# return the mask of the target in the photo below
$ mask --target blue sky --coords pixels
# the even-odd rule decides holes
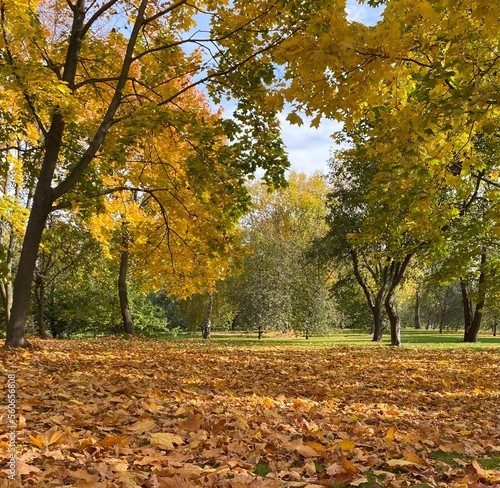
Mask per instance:
[[[282,137],[288,152],[292,170],[311,174],[317,171],[327,172],[329,167],[327,163],[333,148],[333,142],[330,136],[335,132],[341,129],[341,125],[332,121],[323,121],[318,129],[310,128],[307,123],[301,126],[291,125],[286,121],[286,113],[280,117],[282,126]],[[371,25],[375,24],[379,18],[383,7],[373,8],[363,4],[359,4],[356,0],[347,0],[347,11],[349,19]]]

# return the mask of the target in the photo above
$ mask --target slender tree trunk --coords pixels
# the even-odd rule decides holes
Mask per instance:
[[[14,258],[18,239],[13,230],[7,226],[0,226],[0,239],[3,245],[7,248],[6,259],[6,270],[7,278],[4,282],[0,283],[0,291],[4,308],[5,323],[7,328],[9,323],[13,298],[13,284],[11,278],[13,271]],[[7,170],[7,174],[4,183],[3,194],[8,196],[12,183],[12,172],[10,166]],[[21,189],[20,185],[16,184],[15,189],[14,196],[17,202],[20,199]],[[17,149],[17,156],[20,160],[20,148]]]
[[[372,342],[381,342],[383,335],[383,330],[382,305],[382,297],[380,296],[375,300],[374,305],[372,309],[373,321],[373,333]]]
[[[414,324],[414,328],[418,330],[422,328],[421,322],[420,311],[420,285],[419,285],[416,292],[415,303]]]
[[[118,285],[118,289],[121,313],[122,314],[124,330],[125,334],[134,335],[134,324],[130,309],[128,295],[127,283],[126,279],[127,275],[129,254],[128,247],[128,236],[124,232],[122,244],[123,246],[121,253]]]
[[[492,327],[492,333],[493,337],[496,337],[497,335],[497,330],[498,322],[495,320]]]
[[[12,305],[13,295],[13,285],[11,281],[6,281],[0,284],[0,293],[1,293],[4,310],[5,323],[8,327],[8,325],[10,318]]]
[[[468,299],[469,294],[468,285],[465,280],[461,279],[460,284],[462,297],[462,301],[464,316],[464,331],[465,329],[464,338],[464,342],[466,336],[471,328],[472,324],[472,319],[471,302],[469,298]]]
[[[202,335],[203,339],[210,339],[211,335],[212,318],[213,312],[213,294],[211,291],[208,295],[207,311],[205,319],[202,325]]]

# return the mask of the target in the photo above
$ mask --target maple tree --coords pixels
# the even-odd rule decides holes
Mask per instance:
[[[143,129],[156,123],[177,126],[176,101],[193,87],[202,83],[211,84],[208,89],[218,98],[230,93],[239,99],[236,120],[227,131],[228,142],[240,150],[240,157],[234,163],[242,173],[251,173],[259,166],[267,170],[267,180],[279,180],[286,163],[275,128],[274,112],[263,108],[262,82],[273,68],[270,51],[301,28],[311,11],[265,1],[231,3],[207,1],[193,6],[185,0],[162,3],[144,0],[136,4],[127,0],[111,0],[104,2],[45,0],[28,3],[17,1],[0,2],[1,29],[0,46],[2,51],[1,84],[11,108],[15,106],[16,119],[5,117],[9,123],[7,133],[15,133],[22,142],[23,150],[32,157],[23,161],[34,185],[33,198],[14,283],[14,295],[6,342],[7,346],[27,346],[24,329],[36,256],[47,217],[51,211],[85,195],[92,194],[103,173],[107,174],[108,142],[125,135],[131,138],[140,137]],[[211,33],[193,34],[197,15],[205,15],[211,19]],[[5,142],[1,155],[9,153],[12,144]],[[181,47],[195,46],[195,50],[187,54]],[[287,7],[282,15],[277,15],[278,7]],[[229,45],[233,56],[225,55]],[[234,74],[245,66],[244,74]],[[202,56],[202,48],[208,60]]]
[[[1,351],[2,366],[16,377],[18,402],[16,439],[17,480],[0,479],[3,486],[41,487],[55,485],[114,487],[156,486],[161,487],[290,488],[346,486],[400,488],[423,485],[452,488],[494,487],[500,484],[498,414],[499,377],[496,373],[497,353],[495,348],[460,345],[449,348],[409,347],[396,350],[377,344],[364,345],[319,344],[298,340],[292,345],[214,342],[107,339],[62,341],[33,339],[33,351]],[[9,454],[8,435],[0,433],[1,477]],[[0,417],[5,418],[6,408],[1,406]]]
[[[239,157],[239,149],[229,147],[224,140],[227,136],[227,122],[211,112],[203,96],[194,90],[177,99],[178,121],[177,126],[153,127],[144,131],[140,140],[125,144],[119,139],[111,152],[115,159],[108,164],[109,174],[103,182],[107,195],[102,202],[102,212],[92,215],[88,222],[91,232],[102,244],[108,257],[117,256],[120,263],[119,294],[126,333],[133,334],[133,320],[127,297],[127,274],[130,260],[132,275],[128,277],[138,281],[144,290],[162,290],[181,299],[193,294],[212,290],[216,281],[226,275],[236,244],[236,226],[238,219],[246,209],[249,201],[246,188],[242,184],[245,174],[233,164]],[[116,160],[125,160],[124,170],[115,169]]]

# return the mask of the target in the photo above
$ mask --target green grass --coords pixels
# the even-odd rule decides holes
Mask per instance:
[[[382,343],[373,343],[370,334],[349,331],[345,330],[326,336],[312,337],[307,340],[303,337],[297,337],[269,332],[264,334],[263,339],[259,340],[256,333],[228,332],[214,331],[210,340],[225,343],[232,344],[291,346],[300,344],[305,345],[334,345],[351,344],[373,346],[381,344],[390,345],[390,337],[388,333],[384,334]],[[418,346],[451,348],[462,347],[500,346],[500,336],[494,337],[486,331],[480,335],[477,344],[467,344],[463,342],[463,331],[440,333],[439,331],[427,330],[403,329],[401,333],[403,346],[410,347]],[[201,334],[179,334],[175,337],[163,336],[167,339],[176,341],[201,339]]]
[[[328,345],[346,345],[351,344],[356,345],[377,346],[381,344],[390,345],[390,332],[385,333],[381,342],[377,343],[372,342],[370,333],[355,332],[348,330],[339,330],[335,333],[325,336],[313,336],[307,340],[303,337],[290,334],[287,335],[273,332],[265,332],[263,338],[259,340],[256,332],[226,331],[214,331],[211,336],[211,341],[238,345],[261,346]],[[469,347],[483,347],[500,346],[500,336],[494,338],[488,330],[480,333],[478,342],[474,344],[467,344],[463,342],[463,331],[439,333],[439,331],[429,330],[402,329],[401,335],[403,347],[429,347],[446,348]],[[201,333],[180,333],[173,335],[166,332],[154,337],[176,342],[189,340],[194,341],[202,340]],[[84,338],[76,335],[70,338]],[[87,338],[93,337],[89,334]]]

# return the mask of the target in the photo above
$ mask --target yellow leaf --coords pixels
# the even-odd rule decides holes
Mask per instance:
[[[58,431],[56,426],[54,426],[43,434],[42,433],[41,439],[42,439],[45,446],[48,446],[54,444],[61,438],[62,434],[62,432]]]
[[[349,439],[345,439],[340,443],[340,447],[342,451],[346,451],[353,450],[355,447],[355,442]]]
[[[385,462],[392,467],[399,467],[412,465],[416,464],[414,462],[403,459],[392,459]]]
[[[180,445],[184,443],[183,439],[179,436],[174,434],[168,433],[153,433],[150,437],[150,441],[151,445],[164,449],[171,450],[175,448],[174,445]]]
[[[266,397],[266,398],[263,399],[263,402],[262,402],[265,407],[269,408],[273,407],[274,403],[272,400]]]
[[[33,445],[40,448],[44,446],[44,442],[38,434],[36,437],[29,435],[30,440]]]
[[[391,427],[387,432],[385,436],[385,440],[386,439],[393,441],[394,441],[395,437],[395,435],[396,429],[393,427]]]
[[[128,429],[132,431],[137,434],[139,434],[153,430],[156,425],[154,421],[150,418],[145,418],[147,419],[142,419],[129,426]]]
[[[304,444],[312,448],[316,451],[322,454],[323,453],[325,452],[325,447],[321,444],[319,442],[311,441],[307,441],[309,442],[305,442]]]
[[[414,453],[410,451],[406,451],[406,449],[403,453],[404,459],[415,464],[419,465],[423,465],[425,464],[421,458],[419,457]]]
[[[21,430],[26,428],[27,426],[26,419],[21,413],[19,416],[18,426],[17,424],[17,430]]]

